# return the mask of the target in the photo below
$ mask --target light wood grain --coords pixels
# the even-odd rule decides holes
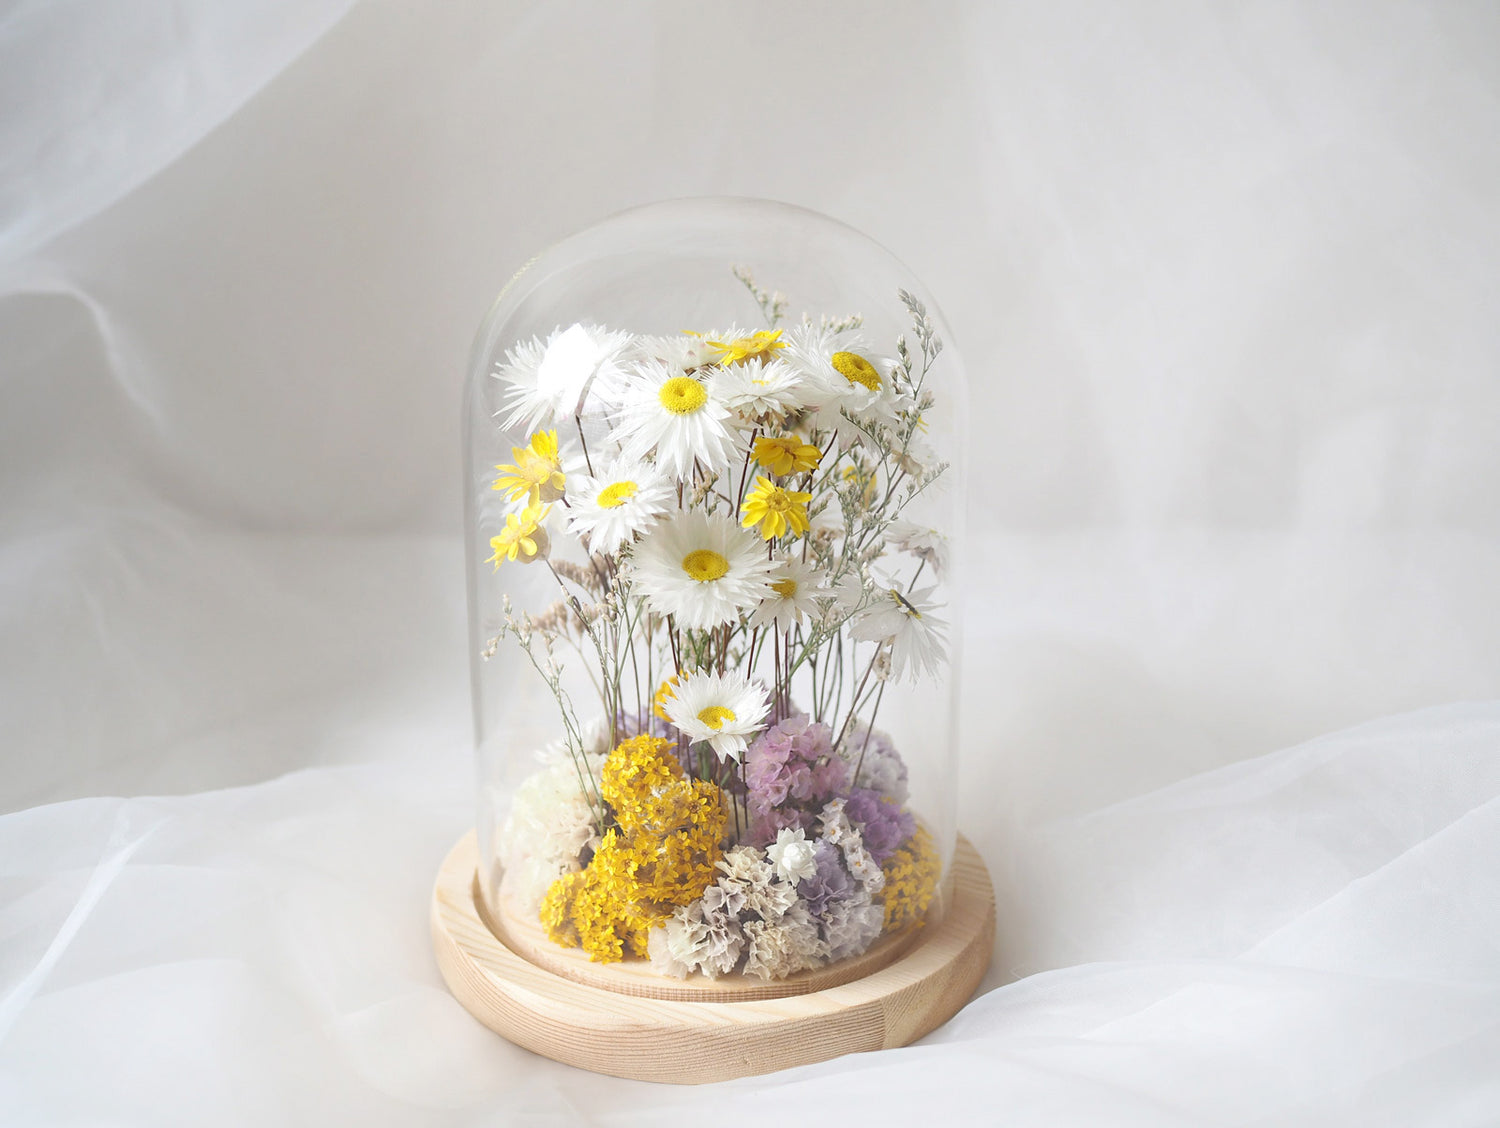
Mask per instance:
[[[843,1054],[905,1045],[942,1024],[967,1002],[988,968],[994,934],[994,897],[989,875],[976,850],[960,836],[952,864],[951,900],[941,918],[918,930],[906,950],[881,969],[849,982],[785,997],[707,1001],[645,997],[572,980],[531,962],[500,941],[481,917],[476,899],[477,847],[472,832],[455,846],[438,874],[432,901],[432,932],[438,965],[454,996],[481,1022],[519,1045],[550,1058],[597,1072],[644,1080],[693,1083],[730,1079],[821,1061]]]

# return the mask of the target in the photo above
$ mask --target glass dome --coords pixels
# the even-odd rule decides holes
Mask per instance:
[[[760,984],[771,994],[894,958],[925,921],[943,911],[956,835],[957,695],[962,616],[954,540],[962,534],[965,396],[963,368],[933,300],[897,258],[849,227],[805,209],[752,199],[670,201],[625,212],[558,243],[527,263],[502,291],[477,336],[465,396],[467,544],[479,789],[479,888],[488,925],[531,958],[570,973],[613,965],[646,986]]]

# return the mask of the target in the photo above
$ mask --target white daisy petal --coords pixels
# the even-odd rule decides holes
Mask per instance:
[[[736,365],[725,368],[715,376],[717,395],[726,406],[737,412],[742,419],[756,421],[771,416],[783,418],[796,413],[809,405],[804,386],[806,382],[800,371],[784,361],[774,360],[763,365]]]
[[[834,331],[806,324],[792,330],[783,358],[803,379],[802,394],[808,405],[817,409],[815,426],[833,432],[841,445],[858,439],[862,429],[843,416],[845,412],[866,427],[879,423],[892,424],[896,417],[896,401],[890,376],[891,362],[875,355],[856,330]]]
[[[805,615],[816,619],[818,612],[818,598],[828,594],[822,587],[822,575],[815,567],[792,558],[785,557],[776,561],[776,566],[770,577],[771,592],[754,611],[750,620],[752,626],[764,627],[773,625],[779,630],[788,630]]]
[[[708,742],[718,756],[740,760],[748,746],[748,739],[765,727],[764,720],[770,708],[769,698],[764,688],[738,671],[731,671],[721,675],[699,672],[689,674],[682,678],[663,705],[671,722],[693,742]]]
[[[613,554],[639,534],[649,529],[674,503],[674,487],[662,478],[650,464],[637,460],[621,459],[598,476],[575,475],[568,478],[568,528],[577,535],[588,535],[590,552]]]
[[[759,538],[737,526],[730,516],[693,511],[682,512],[656,525],[637,545],[632,556],[631,579],[635,592],[645,597],[653,612],[674,616],[679,627],[708,628],[736,620],[740,613],[756,607],[771,591],[772,562],[766,558]]]
[[[626,458],[641,459],[654,451],[655,463],[664,472],[683,480],[692,477],[695,462],[712,471],[722,471],[729,465],[741,437],[735,416],[716,396],[713,381],[703,381],[661,361],[653,360],[636,363],[623,377],[617,423],[611,434]]]
[[[939,606],[931,601],[932,587],[905,593],[894,587],[877,590],[871,603],[855,615],[850,628],[850,636],[859,641],[890,642],[892,675],[898,678],[910,673],[913,680],[922,675],[937,675],[946,659],[944,634],[948,623],[934,614]]]
[[[596,393],[602,401],[619,381],[618,358],[631,339],[628,333],[610,331],[597,326],[578,324],[554,331],[544,343],[535,338],[508,351],[505,363],[494,374],[506,384],[504,429],[519,428],[529,431],[573,416]]]

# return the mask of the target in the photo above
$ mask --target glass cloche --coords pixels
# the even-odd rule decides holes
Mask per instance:
[[[965,395],[963,370],[935,304],[900,261],[852,228],[802,208],[749,199],[703,199],[656,204],[619,214],[542,252],[507,284],[478,333],[466,392],[465,457],[473,686],[479,774],[479,888],[487,925],[537,960],[573,970],[613,967],[644,985],[760,985],[771,994],[889,960],[942,911],[955,840],[958,663],[962,617],[953,543],[962,531]]]

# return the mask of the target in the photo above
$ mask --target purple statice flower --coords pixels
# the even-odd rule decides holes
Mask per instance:
[[[763,847],[773,841],[782,827],[813,831],[817,815],[828,800],[843,792],[848,785],[848,766],[832,749],[832,732],[826,725],[811,722],[805,714],[793,715],[770,727],[748,746],[744,762],[747,806],[751,817],[750,843]]]
[[[817,870],[813,876],[803,879],[799,884],[799,892],[814,917],[823,917],[830,903],[845,900],[854,892],[855,885],[845,869],[840,849],[825,839],[819,839],[814,846],[814,858]]]
[[[856,722],[845,742],[844,749],[852,764],[858,766],[857,777],[850,780],[851,785],[870,789],[886,795],[898,803],[905,803],[908,797],[908,769],[888,735],[881,730],[873,729],[863,722]]]
[[[915,817],[889,797],[871,789],[855,787],[850,793],[844,809],[849,819],[859,828],[864,845],[876,862],[881,865],[908,839],[915,833]]]

